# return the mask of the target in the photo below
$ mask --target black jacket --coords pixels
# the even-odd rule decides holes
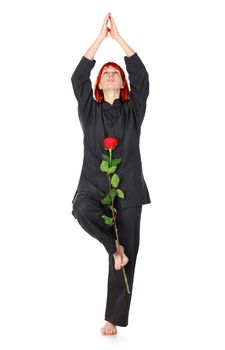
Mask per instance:
[[[130,98],[126,103],[119,99],[114,100],[112,107],[108,102],[97,103],[93,96],[93,92],[90,77],[90,73],[96,62],[95,60],[89,60],[84,55],[76,68],[71,78],[74,93],[78,102],[78,114],[84,137],[83,139],[84,151],[82,168],[78,185],[72,201],[74,203],[79,192],[93,192],[97,193],[98,189],[109,192],[109,185],[107,175],[100,170],[100,166],[102,159],[102,153],[109,155],[109,152],[104,149],[103,143],[104,137],[115,137],[119,139],[118,145],[112,153],[112,158],[121,157],[122,159],[121,163],[117,165],[116,174],[120,177],[120,182],[118,186],[124,193],[124,198],[120,200],[121,208],[131,207],[144,204],[151,203],[148,189],[143,176],[139,142],[142,122],[144,118],[146,107],[146,102],[149,92],[149,83],[148,74],[145,67],[137,53],[129,57],[125,56],[124,58],[130,82]],[[100,193],[98,198],[101,200]]]

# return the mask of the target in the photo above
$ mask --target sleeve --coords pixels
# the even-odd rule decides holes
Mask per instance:
[[[96,62],[95,60],[90,60],[83,56],[74,71],[71,78],[74,93],[76,98],[78,102],[78,114],[83,131],[86,126],[88,119],[90,115],[94,99],[93,96],[93,91],[91,82],[90,77],[91,71],[94,66]]]
[[[149,78],[148,73],[143,63],[137,53],[134,53],[131,57],[125,56],[124,58],[125,62],[130,84],[130,102],[134,110],[135,116],[137,120],[138,125],[141,125],[144,118],[146,108],[146,104],[147,98],[149,94]]]

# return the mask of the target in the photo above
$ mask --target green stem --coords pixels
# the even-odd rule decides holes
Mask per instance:
[[[112,160],[112,147],[109,148],[110,160],[110,166],[111,168]]]
[[[120,246],[119,240],[118,231],[116,223],[116,221],[114,225],[115,230],[118,243],[119,251],[121,259],[121,264],[123,261],[122,254],[122,250]],[[124,277],[127,290],[128,294],[130,294],[130,291],[128,282],[126,274],[124,267],[125,266],[122,266],[122,270]]]
[[[122,250],[120,246],[118,231],[118,229],[116,223],[116,217],[114,211],[114,207],[113,205],[114,199],[112,199],[112,213],[114,225],[115,233],[116,231],[116,236],[118,244],[119,251],[121,260],[121,264],[123,261]],[[128,294],[130,294],[130,290],[126,274],[124,266],[122,266],[122,270],[124,277],[125,282]],[[112,149],[110,146],[109,150],[110,160],[110,166],[111,168],[112,160]],[[111,178],[110,174],[106,174],[108,175],[110,191],[111,191]]]

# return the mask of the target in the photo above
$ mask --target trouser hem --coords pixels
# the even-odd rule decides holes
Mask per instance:
[[[117,326],[124,327],[128,326],[128,323],[118,322],[116,322],[116,321],[109,318],[105,318],[105,321],[107,321]]]

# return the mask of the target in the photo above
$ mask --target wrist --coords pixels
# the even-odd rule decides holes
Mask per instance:
[[[100,45],[104,40],[106,38],[104,37],[100,35],[99,35],[96,40],[98,42],[99,42]]]
[[[115,40],[119,43],[122,41],[122,36],[121,38],[120,34],[119,34],[115,36]]]

